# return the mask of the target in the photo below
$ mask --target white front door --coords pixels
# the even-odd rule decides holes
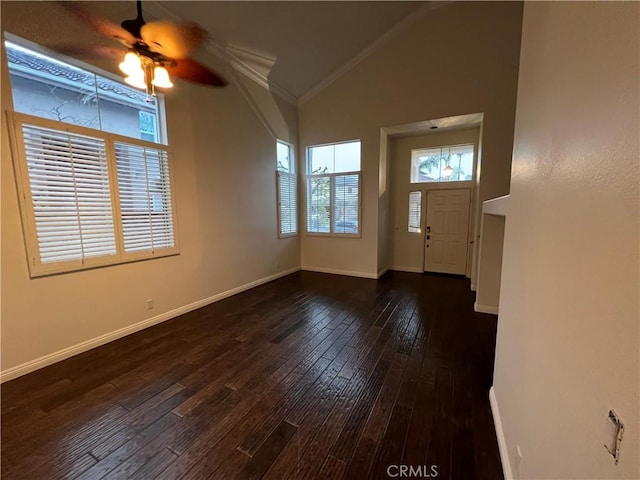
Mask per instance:
[[[427,209],[425,239],[425,254],[424,271],[457,274],[466,274],[470,193],[470,189],[458,189],[456,190],[433,190],[428,192],[427,199]]]

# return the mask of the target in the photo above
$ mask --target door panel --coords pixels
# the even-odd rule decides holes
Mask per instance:
[[[457,190],[439,190],[429,191],[427,197],[427,205],[425,251],[425,259],[424,270],[431,272],[462,274],[466,274],[470,190],[465,189]]]

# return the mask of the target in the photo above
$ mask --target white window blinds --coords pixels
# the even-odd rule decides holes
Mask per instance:
[[[278,171],[277,174],[278,200],[279,230],[280,236],[293,235],[297,234],[297,178],[295,174]]]
[[[89,257],[115,255],[116,250],[106,149],[103,139],[25,124],[21,126],[28,172],[34,220],[40,259],[44,263],[78,260],[82,262]]]
[[[421,219],[422,191],[413,191],[409,193],[408,223],[408,232],[415,233],[421,233]]]
[[[119,194],[123,236],[125,252],[148,251],[153,252],[157,249],[174,247],[174,237],[168,162],[167,152],[159,149],[140,146],[115,141],[115,153],[117,165]]]
[[[31,276],[38,276],[179,253],[175,237],[175,217],[166,147],[99,131],[22,114],[14,113],[13,143],[17,177]]]

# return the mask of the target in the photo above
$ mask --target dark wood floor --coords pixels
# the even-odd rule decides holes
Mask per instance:
[[[443,479],[502,479],[501,469],[488,399],[491,380],[496,324],[496,317],[473,313],[473,297],[466,279],[391,272],[378,281],[304,272],[300,272],[185,315],[2,385],[2,479],[192,479],[317,478],[346,479],[387,478],[400,472],[394,465],[412,465]]]

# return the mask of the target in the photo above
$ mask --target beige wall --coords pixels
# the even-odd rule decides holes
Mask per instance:
[[[476,298],[474,307],[476,311],[494,314],[498,313],[500,290],[501,275],[505,222],[505,216],[483,213],[481,217],[481,243],[479,251]]]
[[[177,256],[35,279],[29,279],[12,164],[3,112],[10,107],[10,88],[3,60],[2,81],[2,247],[2,371],[49,356],[61,355],[78,345],[163,315],[236,288],[300,266],[299,238],[277,239],[275,175],[275,136],[291,141],[297,138],[295,107],[274,99],[267,91],[249,84],[239,85],[233,83],[225,89],[214,90],[181,82],[165,97],[178,217],[178,230],[181,254]],[[66,41],[67,29],[60,29],[68,20],[58,14],[58,7],[43,2],[21,3],[2,2],[2,29],[42,44],[59,43]],[[147,311],[145,301],[154,298],[155,308]],[[78,39],[82,28],[77,27],[69,35]]]
[[[426,214],[426,200],[427,190],[444,187],[425,184],[410,184],[411,150],[445,145],[474,144],[474,155],[477,155],[479,134],[479,128],[467,129],[427,133],[423,135],[391,138],[390,168],[391,172],[391,243],[392,254],[391,259],[391,265],[393,269],[412,271],[423,271],[424,257],[424,229]],[[410,191],[422,191],[422,233],[408,233],[408,199]],[[470,239],[473,235],[473,224],[471,220],[470,229]]]
[[[480,189],[481,200],[508,193],[520,39],[522,4],[513,2],[450,2],[434,6],[339,79],[299,107],[299,136],[301,148],[310,145],[358,138],[362,140],[363,196],[362,239],[327,238],[302,236],[302,267],[321,267],[373,275],[389,265],[379,264],[386,257],[377,245],[387,243],[388,228],[379,228],[379,223],[385,223],[384,198],[380,199],[379,176],[379,144],[380,128],[463,114],[484,112],[483,171]]]
[[[510,200],[507,214],[494,385],[495,397],[512,471],[523,479],[640,479],[639,437],[640,373],[639,342],[639,157],[640,4],[633,2],[530,2],[525,8]],[[603,447],[606,414],[613,407],[627,424],[618,467]],[[519,443],[523,458],[519,467],[515,452]]]

